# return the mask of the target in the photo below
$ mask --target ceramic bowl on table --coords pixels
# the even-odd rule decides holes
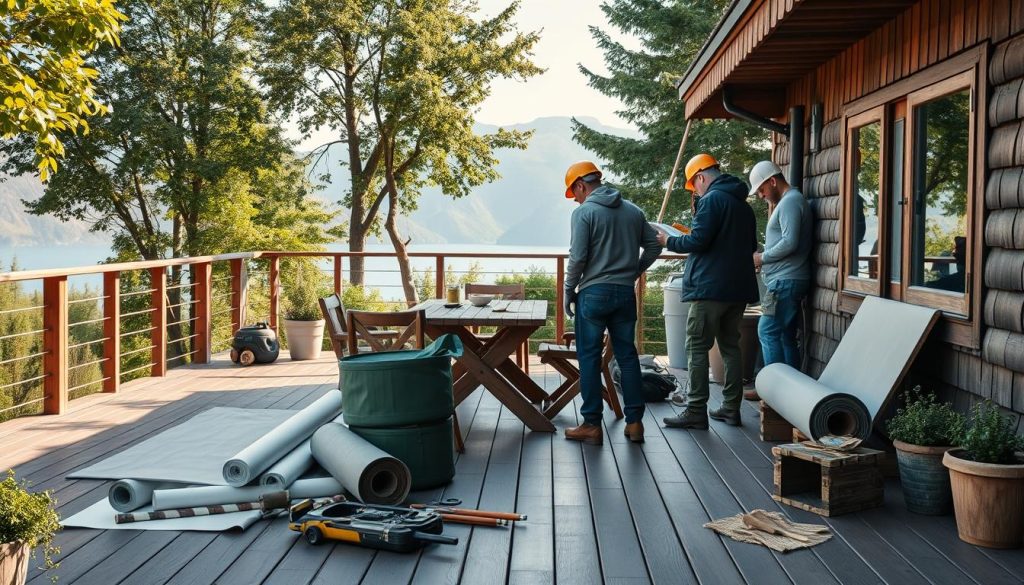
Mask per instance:
[[[486,294],[470,294],[467,298],[473,306],[480,307],[486,306],[488,304],[494,299],[494,295]]]

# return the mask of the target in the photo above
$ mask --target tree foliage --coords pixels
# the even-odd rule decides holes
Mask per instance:
[[[348,190],[341,194],[341,203],[350,210],[347,228],[351,251],[362,251],[368,235],[386,230],[398,254],[407,299],[414,300],[416,293],[403,238],[397,228],[396,217],[413,210],[421,187],[437,184],[446,195],[461,197],[474,187],[497,178],[495,148],[524,148],[529,133],[502,130],[481,136],[473,133],[474,112],[489,94],[491,81],[498,77],[525,78],[541,71],[529,60],[537,35],[516,32],[512,21],[519,4],[514,3],[492,19],[476,20],[476,4],[455,0],[359,0],[341,3],[330,0],[292,0],[283,2],[269,17],[264,49],[267,59],[261,72],[273,103],[286,115],[295,116],[305,134],[325,126],[338,137],[312,152],[314,159],[329,155],[333,146],[340,146],[349,175]],[[363,284],[363,259],[353,258],[352,281]]]
[[[726,0],[610,0],[601,6],[611,26],[639,41],[639,48],[628,48],[601,28],[591,27],[592,36],[604,53],[608,74],[600,75],[585,65],[579,65],[590,85],[605,95],[619,99],[624,106],[617,114],[640,130],[640,138],[621,137],[602,133],[574,119],[575,140],[607,162],[607,168],[618,181],[617,185],[623,193],[653,216],[659,211],[686,122],[676,86],[730,2]],[[708,152],[715,156],[727,172],[741,176],[757,161],[768,158],[769,136],[767,131],[742,121],[717,121],[693,120],[683,161],[699,152]],[[681,179],[675,182],[665,219],[689,219],[690,198]],[[756,209],[764,206],[759,202],[753,202]]]
[[[6,140],[23,133],[31,139],[38,171],[44,181],[57,167],[57,158],[65,153],[60,133],[88,133],[89,125],[85,118],[106,111],[103,101],[98,98],[93,84],[98,72],[86,64],[87,56],[102,45],[116,46],[121,21],[125,18],[114,6],[114,0],[8,0],[0,5],[0,86],[3,90],[0,112],[0,135]]]

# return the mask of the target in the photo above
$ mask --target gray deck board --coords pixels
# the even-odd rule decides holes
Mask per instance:
[[[645,418],[645,445],[635,445],[622,438],[622,423],[605,413],[605,446],[596,447],[565,441],[560,431],[578,422],[578,399],[555,418],[556,434],[531,432],[488,393],[478,391],[458,408],[468,450],[457,458],[455,480],[447,487],[413,493],[410,502],[460,497],[464,506],[528,513],[529,520],[508,528],[477,528],[448,524],[445,532],[461,539],[458,546],[430,546],[417,553],[402,555],[332,543],[312,548],[281,519],[259,523],[244,532],[194,533],[70,529],[56,536],[61,552],[60,583],[145,585],[403,583],[469,585],[484,584],[697,583],[705,585],[740,583],[840,583],[848,585],[936,583],[1004,584],[1024,582],[1024,553],[980,549],[959,541],[952,516],[936,518],[914,515],[904,510],[898,482],[887,483],[885,508],[826,519],[772,501],[771,445],[757,439],[757,409],[750,403],[743,404],[744,427],[736,428],[713,422],[710,430],[691,432],[660,428],[660,418],[676,412],[668,403],[651,405]],[[229,366],[220,355],[211,366],[176,369],[165,379],[130,384],[120,395],[84,403],[63,417],[40,417],[34,425],[0,425],[6,448],[0,457],[38,487],[53,489],[63,515],[75,513],[105,496],[109,481],[63,479],[68,472],[123,450],[210,407],[301,408],[333,387],[337,369],[330,357],[316,362],[288,362],[244,370]],[[757,507],[781,511],[796,521],[828,525],[835,538],[813,549],[782,554],[721,537],[701,525],[714,519]],[[557,376],[535,364],[534,378],[550,389],[560,383]],[[49,574],[32,568],[29,583],[47,584]]]

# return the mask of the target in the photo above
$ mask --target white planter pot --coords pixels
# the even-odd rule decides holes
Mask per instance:
[[[26,543],[20,542],[12,542],[8,543],[0,544],[0,585],[23,585],[26,581],[27,572],[30,550]]]
[[[288,349],[292,360],[309,360],[319,358],[322,345],[325,321],[323,319],[314,321],[300,321],[284,320],[286,331]]]

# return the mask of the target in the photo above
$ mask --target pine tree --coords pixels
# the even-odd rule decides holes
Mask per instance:
[[[581,63],[580,70],[587,76],[590,86],[604,94],[619,99],[624,106],[617,114],[640,130],[640,138],[621,137],[602,133],[574,119],[574,139],[607,162],[606,166],[624,195],[645,209],[651,219],[658,213],[685,126],[684,103],[679,99],[676,84],[683,76],[730,2],[726,0],[610,0],[601,6],[610,25],[641,42],[638,49],[628,48],[599,27],[590,27],[593,37],[604,52],[608,75],[600,75]],[[743,177],[755,162],[768,158],[770,143],[767,131],[742,121],[714,121],[694,120],[681,166],[694,154],[708,151],[720,161],[725,171]],[[668,221],[689,221],[690,196],[685,189],[681,168],[664,218]],[[763,203],[751,202],[760,215],[764,216]]]

